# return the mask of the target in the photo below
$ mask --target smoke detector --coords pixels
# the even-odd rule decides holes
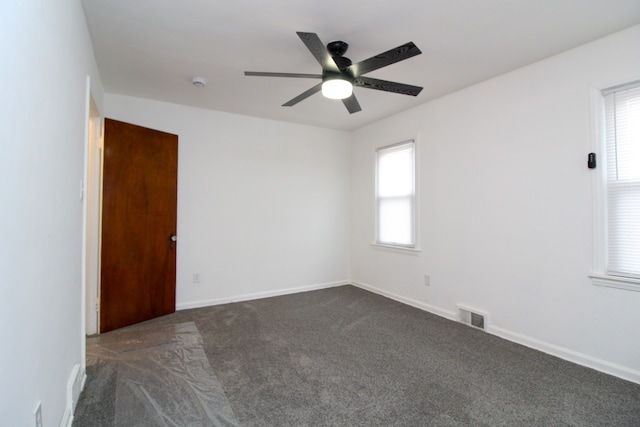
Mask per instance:
[[[207,79],[206,79],[202,77],[194,77],[192,80],[192,84],[197,87],[205,87],[207,83]]]

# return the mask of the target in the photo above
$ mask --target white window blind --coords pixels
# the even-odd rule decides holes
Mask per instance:
[[[377,150],[376,198],[377,208],[377,244],[415,248],[416,243],[415,230],[415,144],[413,140],[395,145],[381,148]]]
[[[616,88],[604,92],[606,120],[606,186],[606,205],[607,273],[614,276],[640,278],[640,81],[630,85]]]

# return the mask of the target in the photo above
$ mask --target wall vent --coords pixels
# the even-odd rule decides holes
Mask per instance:
[[[462,323],[482,330],[486,330],[487,324],[487,314],[474,309],[472,309],[458,305],[458,320]]]

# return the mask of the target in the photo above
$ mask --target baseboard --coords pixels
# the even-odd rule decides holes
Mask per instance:
[[[73,414],[86,380],[86,373],[80,364],[75,364],[72,369],[67,382],[66,397],[66,405],[64,414],[60,423],[60,427],[71,427],[73,420]]]
[[[251,300],[259,299],[291,294],[316,290],[347,285],[351,283],[346,280],[339,281],[291,288],[287,288],[257,293],[245,294],[223,298],[213,299],[194,301],[176,304],[176,310],[181,310],[204,307]]]
[[[640,371],[610,362],[527,336],[499,327],[490,324],[486,330],[486,332],[499,337],[577,364],[583,366],[614,376],[636,383],[640,384]],[[352,281],[351,284],[358,287],[389,298],[440,316],[453,321],[458,321],[455,312],[450,311],[436,307],[380,289],[362,282]]]
[[[505,339],[568,361],[580,365],[614,376],[636,383],[640,384],[640,371],[594,357],[543,341],[508,330],[503,328],[489,325],[487,332]]]
[[[402,296],[361,282],[351,281],[352,285],[386,297],[402,303],[406,304],[451,320],[457,320],[455,312],[446,310],[427,304],[423,302]]]
[[[60,427],[72,427],[73,417],[73,416],[70,409],[66,408],[62,419],[60,423]]]

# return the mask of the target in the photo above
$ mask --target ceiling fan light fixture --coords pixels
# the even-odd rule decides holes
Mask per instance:
[[[343,99],[347,98],[351,96],[353,92],[353,87],[352,83],[347,80],[339,79],[332,79],[328,80],[325,80],[322,85],[322,93],[326,98],[333,99]]]

